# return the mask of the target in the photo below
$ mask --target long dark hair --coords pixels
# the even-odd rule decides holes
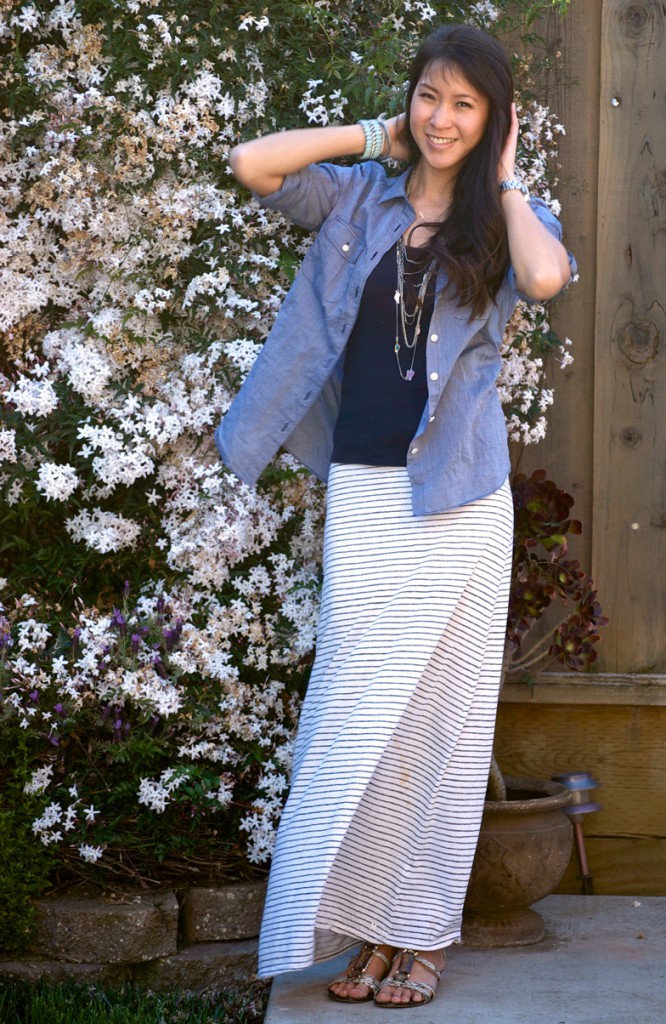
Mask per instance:
[[[470,316],[479,315],[496,296],[508,268],[509,256],[505,222],[499,203],[497,169],[510,124],[510,109],[513,98],[513,78],[510,63],[502,46],[489,34],[471,25],[456,24],[442,26],[425,39],[412,61],[406,105],[406,132],[412,161],[416,162],[421,155],[408,126],[412,99],[420,79],[430,64],[449,69],[465,79],[489,101],[489,117],[482,139],[469,155],[456,177],[450,212],[431,237],[427,248],[439,261],[449,279],[449,285],[459,304],[470,309]]]

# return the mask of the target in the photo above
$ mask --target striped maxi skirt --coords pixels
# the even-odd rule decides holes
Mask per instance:
[[[459,941],[463,905],[478,836],[489,767],[504,644],[512,548],[513,504],[508,480],[494,493],[453,510],[422,517],[412,515],[410,482],[405,468],[333,465],[329,482],[324,551],[324,581],[316,658],[302,712],[295,747],[291,790],[278,831],[260,939],[259,973],[262,977],[309,966],[363,940],[428,951]]]

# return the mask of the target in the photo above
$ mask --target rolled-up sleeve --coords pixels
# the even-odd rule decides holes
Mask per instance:
[[[318,230],[339,201],[343,192],[352,185],[362,173],[362,164],[345,167],[330,163],[311,164],[303,169],[286,176],[280,189],[266,196],[253,195],[262,206],[280,212],[299,226],[309,230]]]

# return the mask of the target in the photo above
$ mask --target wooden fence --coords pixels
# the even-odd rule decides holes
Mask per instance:
[[[581,278],[556,305],[555,327],[573,339],[575,363],[565,371],[549,369],[555,395],[548,437],[542,444],[519,454],[521,470],[541,467],[575,497],[575,516],[583,521],[584,534],[573,552],[592,574],[610,624],[604,631],[597,672],[580,678],[544,674],[532,691],[518,685],[506,687],[499,715],[498,750],[505,767],[516,773],[539,774],[585,768],[598,776],[603,810],[586,820],[592,864],[599,892],[666,893],[666,668],[666,4],[623,0],[572,0],[567,16],[548,15],[542,25],[549,49],[561,56],[562,71],[548,76],[545,100],[566,126],[560,187],[566,243],[576,255]],[[565,881],[564,891],[577,891],[574,867]]]

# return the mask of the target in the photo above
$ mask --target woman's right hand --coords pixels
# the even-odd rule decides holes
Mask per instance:
[[[406,117],[405,112],[384,120],[391,140],[390,158],[405,161],[410,159],[410,153],[406,136]]]

